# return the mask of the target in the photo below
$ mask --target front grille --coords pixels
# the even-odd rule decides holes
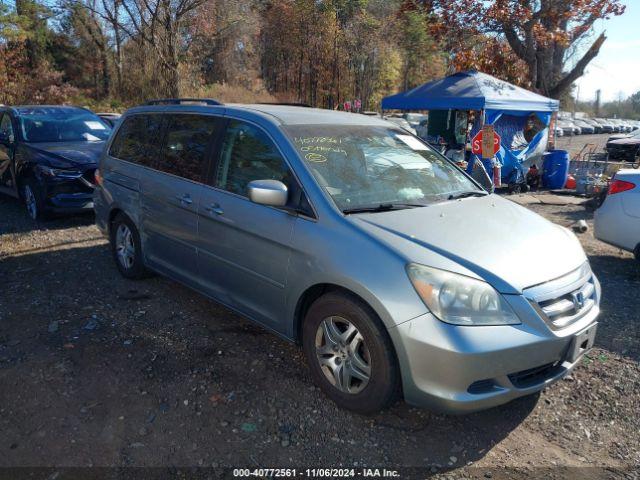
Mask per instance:
[[[525,290],[524,295],[533,305],[550,327],[554,329],[563,329],[581,318],[597,304],[595,279],[587,262],[582,267],[561,278]]]
[[[552,378],[558,375],[564,367],[563,368],[561,360],[556,362],[547,364],[507,375],[512,384],[517,388],[527,388],[544,383],[547,379]]]

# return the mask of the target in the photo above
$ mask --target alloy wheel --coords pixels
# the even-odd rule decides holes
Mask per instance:
[[[126,224],[119,224],[116,232],[115,247],[118,260],[122,266],[124,268],[128,270],[133,266],[135,259],[135,247],[131,230]]]
[[[328,381],[339,390],[345,393],[356,394],[362,391],[368,385],[371,375],[371,355],[362,335],[358,329],[347,319],[337,316],[331,316],[323,320],[318,327],[315,340],[316,354],[319,364]]]
[[[33,220],[37,219],[38,214],[38,210],[37,201],[35,196],[30,185],[26,185],[23,190],[23,195],[28,214]]]

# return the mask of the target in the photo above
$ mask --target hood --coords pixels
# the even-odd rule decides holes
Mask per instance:
[[[640,143],[640,137],[624,137],[608,142],[609,143],[613,145],[639,145]]]
[[[612,136],[608,137],[607,142],[609,142],[621,139],[627,138],[630,136],[626,134],[617,134],[615,135],[610,135]]]
[[[410,262],[422,263],[427,265],[481,278],[503,293],[519,293],[524,289],[562,276],[581,266],[587,260],[583,250],[574,234],[515,203],[495,195],[483,197],[470,198],[436,204],[426,207],[367,214],[358,214],[350,217],[356,224],[398,252]]]
[[[53,156],[59,159],[78,165],[82,165],[97,164],[103,149],[105,142],[100,141],[94,142],[66,142],[44,143],[31,143],[27,144],[30,149],[48,156]]]

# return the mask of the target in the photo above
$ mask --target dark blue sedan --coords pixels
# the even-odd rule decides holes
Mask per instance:
[[[40,219],[52,213],[70,213],[93,209],[92,196],[95,182],[94,176],[101,151],[111,132],[111,126],[87,109],[68,106],[15,106],[11,107],[0,107],[0,192],[22,199],[31,218]]]

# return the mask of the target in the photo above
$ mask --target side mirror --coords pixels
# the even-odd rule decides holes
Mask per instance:
[[[277,180],[253,180],[248,185],[248,195],[250,200],[254,203],[271,206],[282,207],[286,205],[288,197],[288,190],[285,184]]]
[[[0,132],[0,144],[2,144],[8,146],[12,145],[14,142],[14,138],[13,134],[7,133],[6,131],[4,132]]]

